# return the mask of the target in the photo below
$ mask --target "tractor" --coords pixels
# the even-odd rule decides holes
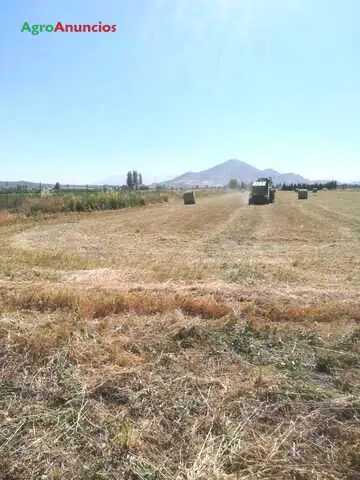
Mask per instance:
[[[249,206],[252,205],[262,205],[266,204],[273,203],[275,199],[275,189],[272,185],[272,180],[269,178],[259,178],[254,182],[252,184],[251,191],[248,202]]]

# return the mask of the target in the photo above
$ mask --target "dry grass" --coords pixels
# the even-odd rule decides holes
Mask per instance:
[[[178,293],[171,293],[153,294],[129,292],[118,293],[102,291],[90,291],[84,292],[65,289],[51,289],[47,287],[33,287],[9,293],[6,289],[2,299],[6,306],[18,309],[46,311],[69,310],[75,314],[79,312],[89,318],[101,318],[113,314],[128,312],[140,313],[144,315],[156,313],[162,313],[178,309],[189,315],[198,315],[205,318],[221,318],[230,313],[230,307],[223,302],[217,301],[214,297],[209,295],[201,297],[186,295]]]
[[[0,222],[7,221],[9,219],[10,215],[8,212],[9,211],[4,210],[0,210]]]
[[[66,215],[39,221],[6,219],[0,225],[0,423],[0,479],[74,479],[185,480],[306,479],[358,480],[360,467],[360,381],[359,220],[360,196],[359,192],[321,192],[306,202],[297,202],[296,194],[278,193],[275,205],[248,208],[244,193],[202,197],[194,208],[183,207],[181,197],[161,206],[153,206],[133,211]]]

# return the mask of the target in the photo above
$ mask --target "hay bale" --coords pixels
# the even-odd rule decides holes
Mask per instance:
[[[298,199],[308,199],[308,190],[304,189],[299,189],[298,192]]]
[[[192,205],[196,203],[195,192],[191,191],[183,193],[183,197],[184,205]]]

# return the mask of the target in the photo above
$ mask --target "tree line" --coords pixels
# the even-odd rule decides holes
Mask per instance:
[[[288,184],[284,183],[273,185],[280,190],[289,191],[294,191],[299,189],[316,190],[320,190],[324,189],[333,190],[339,188],[337,181],[329,181],[329,182],[309,184],[299,183],[290,183]],[[231,178],[228,183],[228,188],[233,189],[242,189],[250,187],[248,184],[242,181],[238,181],[237,179]]]
[[[228,183],[228,188],[231,189],[243,189],[247,188],[247,186],[245,182],[241,181],[239,182],[237,179],[233,178],[234,179],[230,179]]]
[[[330,182],[309,184],[293,183],[287,184],[283,183],[280,188],[281,190],[288,191],[294,191],[298,189],[317,190],[321,190],[325,188],[329,190],[332,190],[337,189],[338,186],[336,181],[330,181]]]

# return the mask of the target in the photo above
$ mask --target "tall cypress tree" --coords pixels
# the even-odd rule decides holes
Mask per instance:
[[[129,189],[133,189],[133,176],[131,171],[128,171],[127,176],[127,185]]]
[[[133,172],[133,188],[136,189],[137,189],[138,183],[138,173],[135,169]]]

